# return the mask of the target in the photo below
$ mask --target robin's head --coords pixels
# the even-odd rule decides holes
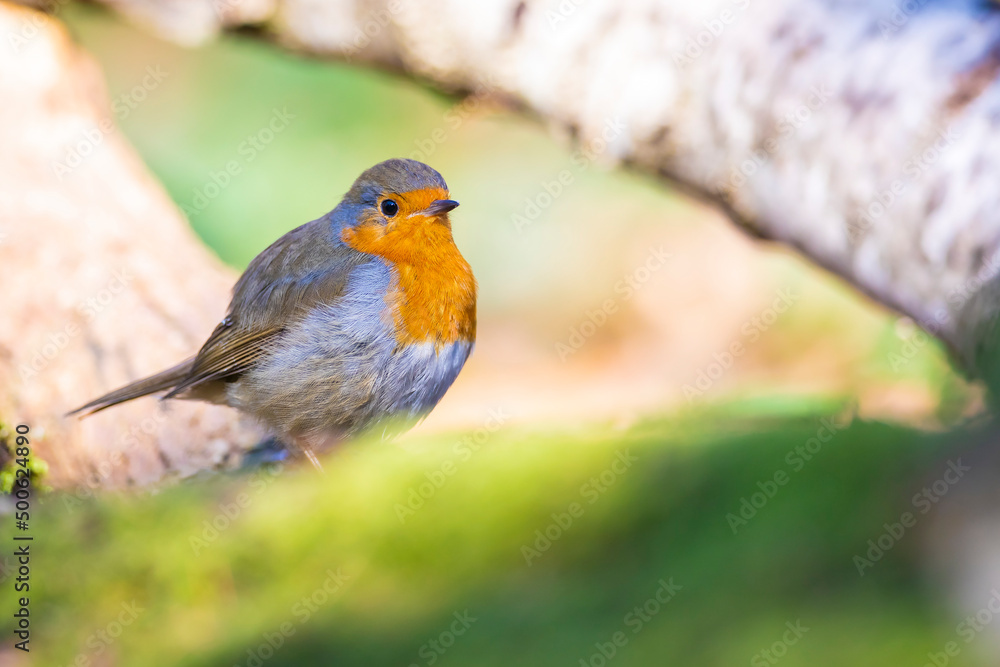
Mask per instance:
[[[475,340],[475,321],[476,283],[470,267],[454,243],[448,214],[459,202],[450,199],[446,183],[437,171],[416,160],[392,159],[371,167],[358,178],[335,213],[339,237],[344,244],[360,252],[380,257],[395,269],[395,292],[386,298],[398,302],[397,337],[401,344],[432,341],[437,344]]]
[[[449,198],[448,186],[438,172],[424,163],[408,159],[391,159],[373,166],[361,174],[345,196],[344,201],[353,217],[344,227],[365,228],[367,235],[408,234],[419,230],[428,225],[441,225],[450,230],[449,212],[460,204]]]

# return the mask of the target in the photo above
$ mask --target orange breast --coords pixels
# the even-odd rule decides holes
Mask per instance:
[[[460,341],[474,341],[476,333],[476,283],[470,266],[462,256],[454,242],[447,216],[429,217],[418,214],[434,199],[447,199],[448,193],[442,189],[431,188],[393,196],[400,206],[399,219],[386,222],[372,220],[342,231],[341,239],[351,248],[386,259],[394,270],[396,281],[386,299],[396,313],[396,338],[402,344],[432,342],[438,345]]]

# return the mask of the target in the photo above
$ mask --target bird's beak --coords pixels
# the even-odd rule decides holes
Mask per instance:
[[[440,200],[435,200],[422,212],[426,215],[431,216],[439,216],[452,210],[459,206],[459,202],[451,199],[444,199]]]

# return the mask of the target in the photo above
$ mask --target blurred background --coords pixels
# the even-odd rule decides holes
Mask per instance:
[[[428,420],[395,442],[354,442],[327,462],[325,477],[308,468],[273,468],[191,482],[147,496],[45,495],[38,527],[36,637],[29,663],[11,651],[0,656],[11,665],[739,665],[922,665],[954,638],[958,621],[923,557],[928,521],[912,498],[947,469],[950,430],[973,427],[984,413],[982,388],[955,371],[943,346],[837,279],[786,251],[749,238],[716,211],[614,164],[596,147],[577,146],[484,92],[457,100],[390,73],[297,57],[235,34],[193,51],[163,42],[92,5],[70,4],[60,15],[105,72],[113,117],[208,246],[237,271],[281,234],[332,209],[361,170],[391,156],[420,158],[442,172],[461,206],[452,217],[457,242],[481,285],[476,354]],[[946,664],[989,665],[983,646],[964,645]],[[917,516],[900,537],[893,527],[907,510]],[[276,117],[281,127],[265,142],[258,131]]]

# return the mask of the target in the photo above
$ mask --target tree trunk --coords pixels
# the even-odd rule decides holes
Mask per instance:
[[[33,454],[49,465],[48,483],[55,487],[144,485],[226,464],[258,436],[226,408],[183,402],[138,401],[81,421],[63,415],[83,402],[144,373],[171,365],[195,351],[223,314],[235,275],[207,252],[163,190],[115,128],[98,66],[72,44],[61,24],[34,11],[0,3],[0,146],[0,282],[5,303],[0,322],[0,420],[8,442],[18,423],[28,425]]]

